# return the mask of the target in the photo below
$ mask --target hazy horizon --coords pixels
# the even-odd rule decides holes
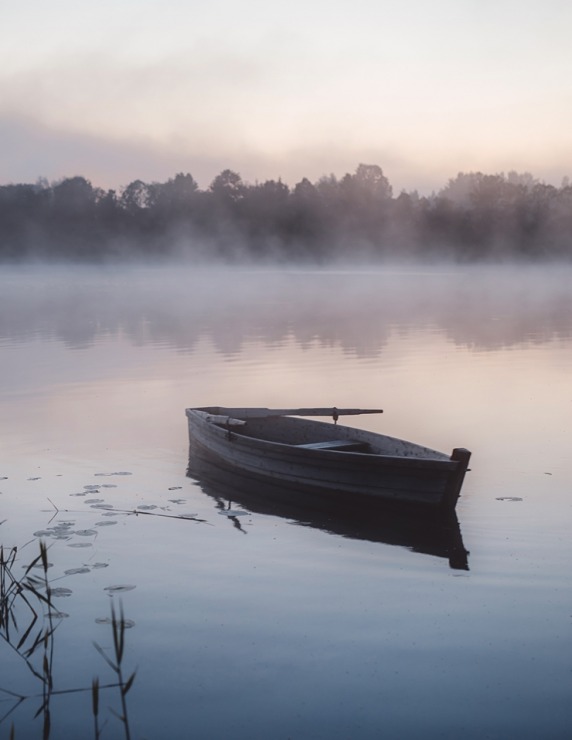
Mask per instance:
[[[280,178],[290,186],[307,176],[311,181],[331,172],[339,177],[362,162],[379,164],[396,189],[429,193],[442,187],[459,172],[528,172],[557,187],[570,172],[572,149],[567,125],[572,109],[567,78],[572,7],[565,1],[502,0],[494,4],[445,0],[430,4],[415,0],[405,5],[361,0],[348,6],[333,2],[290,3],[287,14],[254,0],[238,7],[226,0],[191,7],[177,0],[130,0],[86,6],[62,0],[56,5],[27,0],[4,10],[0,41],[0,183],[33,182],[42,176],[52,181],[80,174],[103,188],[120,188],[135,179],[158,181],[181,171],[190,172],[203,188],[225,167],[238,171],[247,183]]]

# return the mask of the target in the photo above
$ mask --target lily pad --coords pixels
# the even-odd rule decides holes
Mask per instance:
[[[74,568],[63,571],[65,575],[69,575],[82,574],[90,572],[90,569],[87,567],[82,567],[78,568]]]
[[[112,624],[112,619],[108,617],[101,617],[95,619],[95,624],[105,624],[107,625]],[[135,626],[135,622],[133,620],[124,618],[123,623],[124,627],[127,629],[131,628]]]
[[[73,593],[72,589],[62,587],[51,588],[51,597],[69,597]]]

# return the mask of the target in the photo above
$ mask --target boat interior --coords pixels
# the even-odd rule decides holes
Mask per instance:
[[[443,460],[449,458],[443,453],[420,446],[413,443],[387,436],[330,422],[312,420],[289,416],[273,416],[236,419],[235,425],[231,416],[225,416],[225,408],[208,410],[220,416],[215,422],[219,427],[232,429],[233,434],[271,442],[292,445],[302,448],[314,450],[346,452],[356,452],[364,454],[427,458]]]

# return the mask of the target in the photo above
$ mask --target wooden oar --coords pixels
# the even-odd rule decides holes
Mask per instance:
[[[339,409],[335,407],[330,407],[326,408],[309,408],[287,409],[251,408],[229,408],[224,410],[231,416],[235,416],[239,418],[260,418],[276,416],[331,416],[335,419],[341,416],[384,413],[382,409]]]

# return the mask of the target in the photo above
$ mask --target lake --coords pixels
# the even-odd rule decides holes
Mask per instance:
[[[572,426],[572,269],[568,267],[366,267],[340,269],[210,269],[181,265],[154,267],[3,267],[0,277],[0,536],[5,555],[18,548],[4,572],[20,582],[46,542],[48,569],[34,567],[27,574],[49,579],[52,606],[17,595],[3,613],[18,618],[1,629],[0,737],[41,738],[49,707],[50,737],[126,737],[126,724],[116,716],[127,710],[131,738],[336,739],[403,738],[570,738],[572,731]],[[458,527],[453,536],[398,516],[297,508],[277,506],[231,479],[217,485],[188,475],[189,449],[185,407],[204,405],[292,407],[335,406],[384,408],[384,415],[353,417],[345,423],[413,441],[446,452],[466,446],[473,454],[457,508]],[[111,606],[125,611],[122,682],[136,672],[123,707],[114,669]],[[101,684],[95,729],[91,686],[95,676]],[[34,646],[34,640],[51,622],[54,632]]]

